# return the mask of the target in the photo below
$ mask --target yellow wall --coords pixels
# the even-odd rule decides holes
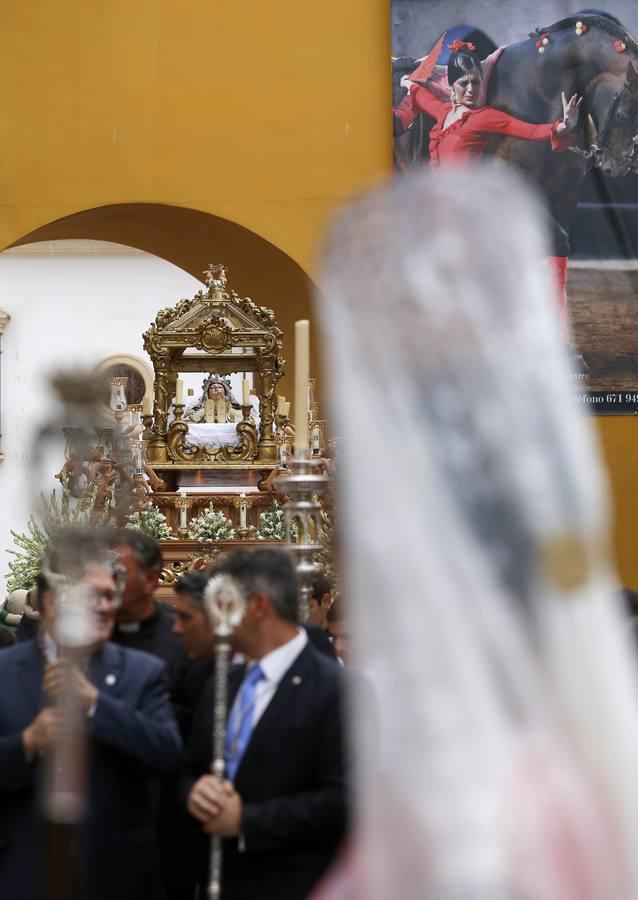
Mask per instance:
[[[325,219],[340,200],[387,172],[391,161],[389,59],[389,12],[385,0],[322,0],[314,5],[291,0],[65,0],[55,4],[46,0],[8,0],[0,5],[2,116],[6,129],[0,144],[0,248],[28,240],[85,237],[130,243],[168,259],[198,277],[208,261],[226,261],[233,289],[273,308],[284,331],[289,366],[281,390],[292,395],[291,321],[311,315],[313,256]],[[146,210],[143,225],[130,204],[164,204],[211,214],[209,221],[191,219],[170,230],[166,209]],[[313,375],[320,374],[320,351],[313,339]],[[228,228],[229,221],[248,230]]]
[[[2,117],[7,130],[0,144],[0,248],[8,245],[40,226],[77,211],[114,203],[144,202],[172,204],[206,211],[247,227],[276,245],[310,272],[317,235],[335,202],[387,171],[390,159],[389,12],[386,0],[322,0],[313,4],[289,0],[65,0],[60,2],[9,0],[0,5]]]
[[[625,586],[638,589],[638,537],[636,533],[636,526],[638,499],[638,416],[625,416],[623,417],[599,417],[595,418],[600,435],[603,453],[607,463],[615,512],[615,523],[614,544],[621,583]]]
[[[89,236],[133,242],[176,262],[195,274],[207,260],[231,253],[236,288],[265,303],[260,284],[288,330],[294,317],[308,309],[313,263],[317,239],[329,213],[346,196],[390,171],[389,0],[324,0],[306,4],[294,0],[68,0],[61,2],[6,0],[0,6],[2,113],[4,127],[0,147],[0,248],[29,236]],[[633,418],[598,419],[616,503],[616,547],[623,583],[638,588],[638,561],[634,549],[634,505],[638,496],[638,421]],[[160,215],[136,230],[130,204],[167,204],[208,213],[217,218],[180,234],[161,228]],[[250,237],[218,224],[224,218],[243,227],[278,248],[271,256]],[[117,212],[74,217],[74,213],[124,203]],[[44,226],[68,216],[66,226]],[[299,265],[283,265],[282,253]]]

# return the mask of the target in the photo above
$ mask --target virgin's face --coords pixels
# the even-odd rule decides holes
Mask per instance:
[[[482,86],[482,78],[479,72],[471,72],[464,75],[453,83],[453,91],[455,102],[467,108],[474,108],[478,105]]]
[[[215,400],[222,399],[226,396],[223,387],[219,384],[213,384],[209,387],[208,394],[209,398]]]

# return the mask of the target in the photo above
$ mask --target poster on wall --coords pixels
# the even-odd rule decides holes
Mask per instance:
[[[556,295],[557,322],[571,358],[574,402],[597,414],[638,414],[638,41],[638,3],[634,0],[618,0],[596,9],[558,0],[444,0],[392,0],[393,103],[394,155],[397,173],[426,165],[435,170],[474,158],[495,156],[520,168],[538,189],[546,213],[551,256],[548,261]]]

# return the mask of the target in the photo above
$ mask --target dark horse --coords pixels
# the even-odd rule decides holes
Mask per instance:
[[[592,166],[600,166],[604,173],[616,177],[638,172],[638,43],[624,27],[606,16],[583,14],[569,17],[536,31],[528,40],[507,46],[495,67],[488,85],[487,103],[531,123],[550,122],[562,117],[561,90],[568,96],[577,93],[583,97],[575,152],[553,153],[547,144],[494,135],[487,152],[518,165],[538,186],[546,197],[546,204],[554,223],[554,251],[557,255],[568,256],[568,228],[576,208],[583,179]],[[544,36],[547,41],[541,54],[537,45]],[[579,21],[587,27],[577,30]]]

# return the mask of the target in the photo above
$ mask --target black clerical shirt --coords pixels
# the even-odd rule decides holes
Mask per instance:
[[[166,664],[166,672],[168,681],[171,685],[176,674],[184,662],[184,654],[180,640],[173,632],[174,614],[170,608],[164,604],[158,602],[152,615],[141,621],[133,623],[116,623],[111,641],[126,647],[147,652],[163,660]]]

